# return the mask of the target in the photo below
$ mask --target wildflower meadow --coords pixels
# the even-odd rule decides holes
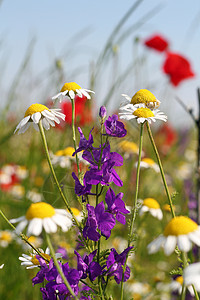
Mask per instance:
[[[56,66],[58,75],[53,93],[41,102],[34,101],[23,110],[13,115],[9,114],[9,101],[0,121],[0,246],[0,299],[38,300],[42,299],[59,300],[70,299],[93,300],[97,299],[106,300],[200,299],[200,203],[199,199],[200,185],[199,163],[200,147],[200,118],[178,98],[180,109],[184,109],[193,122],[193,127],[177,128],[168,121],[169,117],[162,107],[164,100],[153,93],[147,85],[142,85],[136,90],[130,85],[131,94],[126,90],[117,96],[116,103],[109,108],[109,98],[121,80],[127,81],[127,77],[120,75],[109,91],[102,104],[98,105],[97,74],[111,53],[109,46],[116,31],[114,30],[92,72],[88,86],[80,86],[76,79],[69,81],[64,77],[58,61]],[[171,50],[170,39],[156,33],[138,41],[147,53],[152,51],[162,58],[160,68],[168,86],[176,87],[196,76],[189,58],[177,51]],[[197,97],[200,103],[200,93],[198,89]],[[142,62],[138,59],[137,66]]]

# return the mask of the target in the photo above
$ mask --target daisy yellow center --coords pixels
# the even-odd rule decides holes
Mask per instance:
[[[55,153],[56,156],[72,156],[73,152],[74,154],[75,149],[72,147],[68,147],[63,150],[60,150]]]
[[[154,199],[152,198],[146,198],[145,200],[144,198],[143,205],[148,207],[151,208],[155,209],[159,209],[160,207],[159,203]]]
[[[35,265],[40,265],[40,264],[37,258],[36,259],[36,255],[34,255],[31,260],[31,262]],[[51,258],[48,254],[45,253],[42,253],[43,258],[44,256],[49,262]]]
[[[33,219],[34,218],[38,218],[42,219],[45,218],[49,218],[55,215],[55,210],[51,205],[44,202],[40,202],[36,203],[33,203],[29,208],[26,213],[26,219],[29,220]]]
[[[0,240],[2,241],[11,242],[12,238],[10,233],[5,231],[1,232]]]
[[[171,212],[171,208],[169,204],[165,204],[165,206],[164,204],[162,208],[164,208],[162,209],[168,212]],[[175,209],[175,207],[173,206],[174,211]]]
[[[153,165],[156,163],[151,159],[149,158],[144,158],[143,157],[142,162],[148,163],[147,164],[152,166]]]
[[[41,112],[45,110],[49,110],[45,105],[39,104],[32,104],[26,111],[24,117],[30,116],[38,112]]]
[[[80,215],[80,211],[76,208],[71,208],[72,211],[75,216],[79,216]]]
[[[138,151],[138,147],[135,143],[128,141],[122,141],[120,144],[120,146],[122,149],[123,150],[126,152],[131,152],[136,153]]]
[[[179,216],[174,218],[167,224],[166,228],[165,226],[164,235],[167,236],[172,235],[174,236],[185,235],[197,230],[198,229],[198,225],[194,221],[187,217],[183,216]]]
[[[34,236],[30,236],[28,239],[29,242],[33,244],[37,241],[37,238]]]
[[[156,98],[149,90],[145,89],[142,89],[140,90],[134,94],[134,95],[131,100],[131,102],[133,105],[141,103],[145,103],[147,106],[149,102],[155,102],[157,105],[158,100]]]
[[[153,117],[155,116],[153,112],[148,108],[147,108],[142,107],[137,109],[133,112],[133,116],[134,115],[139,118],[146,118]]]
[[[66,90],[70,91],[71,90],[75,92],[77,89],[81,89],[81,88],[77,83],[73,82],[68,82],[70,83],[65,83],[62,88],[61,91],[62,92],[66,91]]]
[[[176,281],[182,285],[183,285],[183,277],[182,276],[178,276],[175,280]]]

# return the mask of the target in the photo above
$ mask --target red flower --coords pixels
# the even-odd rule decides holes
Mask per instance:
[[[145,41],[144,43],[147,47],[152,48],[157,51],[161,52],[166,51],[167,47],[168,49],[168,45],[169,45],[167,40],[161,36],[159,35],[155,35]]]
[[[169,52],[168,51],[166,59],[163,66],[163,72],[170,76],[170,81],[174,86],[178,86],[181,81],[195,76],[191,69],[190,63],[186,58],[181,55],[175,53]]]
[[[83,96],[82,98],[76,95],[75,100],[75,121],[77,125],[83,126],[92,122],[92,113],[90,105],[91,105],[86,97]],[[72,123],[72,107],[71,102],[63,102],[61,103],[62,113],[64,113],[66,115],[65,119],[65,123],[69,124],[70,126]]]
[[[167,154],[169,150],[170,151],[173,146],[177,141],[177,133],[175,129],[168,123],[170,122],[163,124],[160,128],[157,133],[157,141],[160,146],[160,150],[165,154]]]

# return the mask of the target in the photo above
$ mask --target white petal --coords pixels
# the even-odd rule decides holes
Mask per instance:
[[[39,112],[34,113],[31,117],[31,118],[35,124],[37,124],[41,118],[41,113]]]
[[[70,90],[69,93],[70,98],[73,99],[75,98],[75,94],[74,91]]]
[[[57,230],[57,225],[53,222],[52,218],[47,218],[43,219],[43,224],[44,228],[47,233],[52,233],[50,232],[55,233]]]
[[[153,241],[147,246],[148,250],[148,253],[151,254],[156,253],[158,251],[165,241],[166,238],[162,235],[161,235]]]
[[[24,126],[19,129],[18,134],[24,133],[29,127],[31,124],[29,121],[28,123],[24,125]]]
[[[43,113],[42,114],[43,116],[48,118],[49,119],[54,120],[54,115],[51,111],[45,110],[41,112]]]
[[[177,237],[175,236],[169,235],[168,237],[167,235],[165,242],[163,246],[164,250],[164,252],[166,255],[170,255],[175,249],[177,241]]]
[[[42,124],[45,129],[48,130],[50,129],[50,126],[47,120],[45,119],[46,118],[42,119]]]
[[[186,235],[179,235],[177,238],[177,243],[180,250],[183,251],[187,252],[191,249],[192,243],[190,241],[188,236]]]
[[[88,99],[91,99],[91,96],[83,89],[80,90],[83,95]]]
[[[23,216],[21,217],[13,219],[8,220],[12,223],[17,223],[26,219],[25,216]]]
[[[30,117],[31,116],[26,116],[28,117],[23,118],[17,126],[14,132],[14,134],[17,130],[18,129],[22,127],[29,121]]]
[[[190,240],[198,246],[200,247],[200,236],[198,232],[194,231],[195,232],[192,232],[188,235]]]
[[[26,226],[28,222],[25,218],[24,220],[19,223],[16,228],[16,233],[18,234],[22,232]]]
[[[27,235],[33,235],[37,236],[41,234],[42,230],[42,219],[38,218],[33,218],[35,219],[32,219],[29,223],[27,231]]]

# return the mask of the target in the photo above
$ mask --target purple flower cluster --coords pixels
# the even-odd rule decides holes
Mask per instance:
[[[40,270],[37,274],[32,280],[33,285],[40,283],[42,283],[45,279],[47,282],[46,286],[40,289],[42,293],[43,297],[44,300],[54,300],[58,299],[58,295],[60,300],[69,299],[71,299],[70,295],[71,295],[69,291],[63,281],[54,264],[52,259],[50,260],[49,265],[47,265],[44,259],[42,259],[39,255],[35,255],[38,260],[40,264]],[[68,262],[64,264],[60,262],[58,262],[62,270],[62,271],[70,285],[75,295],[78,295],[79,291],[78,282],[79,284],[80,276],[79,271],[75,269],[70,268],[68,264]]]

